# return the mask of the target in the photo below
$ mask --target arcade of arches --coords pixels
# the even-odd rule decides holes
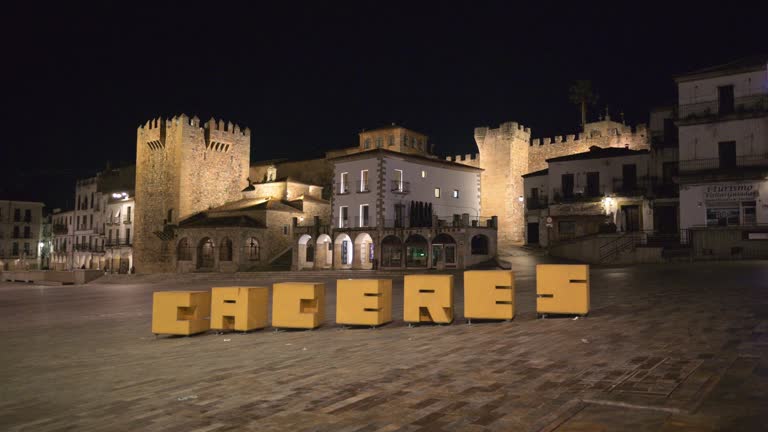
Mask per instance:
[[[335,233],[335,239],[327,234],[319,235],[316,239],[306,233],[298,239],[295,249],[293,268],[298,270],[345,269],[387,269],[430,268],[437,269],[452,268],[461,269],[493,258],[496,253],[496,231],[479,228],[441,232],[430,239],[430,230],[414,230],[405,236],[393,233],[384,234],[379,242],[379,233],[372,231],[347,231]]]

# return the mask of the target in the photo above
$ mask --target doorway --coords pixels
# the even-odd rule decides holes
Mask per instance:
[[[527,244],[539,244],[539,223],[527,223]]]
[[[204,238],[200,243],[198,247],[198,256],[197,269],[212,269],[214,266],[214,245],[213,241],[209,238]]]
[[[622,211],[624,212],[626,225],[625,226],[625,232],[636,232],[640,231],[640,214],[638,205],[627,205],[621,207]]]

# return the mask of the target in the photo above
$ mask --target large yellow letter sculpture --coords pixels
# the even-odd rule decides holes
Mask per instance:
[[[264,287],[214,287],[212,291],[211,318],[211,328],[218,330],[227,330],[248,331],[267,327],[268,304],[268,288]]]
[[[337,281],[336,321],[338,324],[375,326],[384,324],[392,321],[392,281],[388,279],[345,279]]]
[[[453,319],[453,275],[404,275],[404,321],[415,323],[423,322],[450,323]]]
[[[506,320],[513,319],[515,315],[515,296],[514,275],[512,271],[498,270],[488,271],[465,271],[464,276],[464,316],[468,319],[502,319]]]
[[[549,265],[541,264],[536,266],[537,304],[537,314],[544,314],[550,313],[557,314],[570,314],[585,315],[589,313],[589,265]]]
[[[273,284],[272,326],[278,328],[300,328],[311,329],[320,326],[324,319],[325,287],[323,283],[305,282],[287,282]]]
[[[167,291],[163,292],[154,292],[153,299],[152,334],[191,335],[209,330],[209,320],[211,300],[210,292],[205,291]]]

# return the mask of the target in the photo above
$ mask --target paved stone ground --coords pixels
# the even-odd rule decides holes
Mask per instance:
[[[0,283],[0,430],[59,431],[218,431],[233,430],[286,431],[633,431],[766,430],[768,418],[768,261],[601,268],[592,269],[592,313],[587,319],[536,319],[534,263],[543,257],[520,255],[508,258],[517,274],[518,317],[513,321],[465,325],[462,316],[461,276],[457,280],[455,324],[409,328],[402,322],[402,277],[395,275],[395,322],[379,329],[340,329],[334,325],[335,280],[327,280],[327,323],[318,330],[219,335],[209,334],[186,338],[154,338],[150,333],[151,292],[170,289],[205,289],[213,286],[264,285],[272,283],[255,275],[233,280],[216,275],[111,277],[83,286],[57,287]]]

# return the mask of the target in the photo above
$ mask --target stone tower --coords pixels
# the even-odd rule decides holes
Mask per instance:
[[[240,191],[248,185],[247,181],[250,159],[250,129],[212,119],[202,125],[197,117],[190,118],[182,114],[169,119],[151,119],[137,130],[137,155],[136,159],[134,261],[137,272],[143,273],[166,272],[173,271],[173,255],[175,250],[174,229],[180,220],[196,213],[240,198]]]
[[[522,175],[528,173],[529,148],[530,144],[530,130],[515,122],[505,122],[496,129],[485,127],[476,128],[474,134],[479,153],[479,167],[484,170],[481,175],[481,211],[484,216],[498,215],[498,242],[500,248],[524,241],[524,203],[518,198],[524,195]]]

